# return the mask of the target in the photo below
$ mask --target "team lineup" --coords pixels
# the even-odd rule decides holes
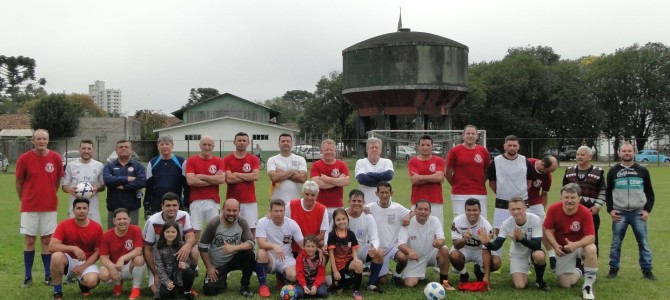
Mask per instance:
[[[593,152],[585,145],[577,150],[576,165],[568,167],[563,177],[559,202],[548,205],[547,197],[558,162],[552,155],[537,160],[519,154],[519,139],[511,135],[505,138],[504,153],[492,159],[486,148],[478,145],[477,127],[468,124],[462,132],[462,143],[451,148],[445,158],[433,155],[433,139],[427,134],[417,140],[417,155],[406,163],[411,185],[410,208],[393,201],[393,161],[382,157],[382,140],[370,137],[366,142],[367,157],[356,161],[354,179],[360,186],[345,195],[343,190],[352,180],[346,163],[336,158],[336,143],[328,138],[321,143],[322,159],[313,163],[310,171],[304,158],[290,152],[293,142],[291,134],[279,135],[279,153],[267,160],[267,174],[271,182],[269,211],[259,211],[255,183],[260,177],[259,157],[247,151],[250,136],[240,131],[234,138],[235,151],[222,159],[212,154],[215,145],[212,137],[202,136],[199,154],[185,159],[172,153],[173,141],[169,135],[157,138],[158,156],[151,159],[146,166],[131,158],[132,143],[122,139],[115,144],[118,158],[104,165],[93,159],[93,141],[83,139],[79,145],[80,159],[63,166],[60,155],[48,149],[49,132],[40,128],[32,135],[34,148],[17,159],[16,190],[21,202],[20,232],[23,236],[25,276],[22,287],[32,286],[37,237],[40,242],[45,284],[53,286],[53,299],[63,299],[63,283],[76,281],[83,297],[100,284],[111,284],[113,296],[123,295],[124,280],[132,282],[129,299],[140,299],[145,281],[155,299],[195,299],[199,295],[192,287],[197,277],[202,276],[202,295],[211,296],[227,293],[229,272],[241,270],[239,296],[270,298],[273,292],[287,298],[320,298],[347,293],[359,300],[367,293],[383,293],[386,284],[410,288],[423,284],[430,266],[439,274],[439,282],[426,285],[426,297],[444,297],[444,291],[459,290],[484,291],[490,289],[490,274],[508,263],[513,286],[521,290],[528,285],[531,266],[536,288],[550,293],[551,289],[544,279],[547,265],[555,273],[558,288],[572,287],[582,281],[582,298],[595,299],[594,289],[598,270],[600,210],[604,207],[613,221],[608,278],[615,279],[620,268],[621,243],[630,224],[640,249],[640,268],[645,279],[657,280],[652,271],[652,256],[647,236],[647,221],[655,200],[648,169],[634,162],[634,147],[625,141],[618,150],[621,161],[606,172],[591,163]],[[58,188],[69,194],[68,219],[57,223]],[[443,181],[450,182],[453,218],[444,217]],[[99,193],[106,190],[107,231],[102,231]],[[496,196],[492,222],[487,221],[487,183]],[[466,264],[472,262],[475,281],[471,281]],[[226,184],[226,198],[221,202],[219,187]],[[138,226],[142,207],[146,221],[143,229]],[[444,229],[451,222],[451,242],[447,240]],[[276,277],[276,287],[267,285],[271,273]],[[252,288],[251,278],[255,275],[258,285]],[[201,260],[206,270],[197,269]],[[365,285],[363,273],[369,274]]]

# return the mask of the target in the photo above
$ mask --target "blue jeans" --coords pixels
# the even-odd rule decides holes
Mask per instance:
[[[612,242],[610,250],[610,269],[618,270],[620,266],[621,246],[629,224],[632,228],[638,245],[639,255],[639,263],[642,271],[652,271],[652,255],[649,243],[647,237],[647,222],[641,219],[641,210],[631,211],[617,210],[618,214],[621,218],[618,222],[613,222],[612,227]]]

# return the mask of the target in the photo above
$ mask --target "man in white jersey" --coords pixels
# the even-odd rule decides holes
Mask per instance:
[[[409,209],[397,203],[390,201],[393,194],[391,183],[383,181],[378,184],[376,194],[378,201],[373,203],[366,204],[365,209],[374,218],[377,228],[379,240],[378,252],[383,255],[383,263],[380,269],[379,274],[380,281],[384,281],[386,276],[389,272],[389,264],[391,259],[395,259],[398,252],[398,248],[397,239],[401,226],[406,226],[409,222],[409,220],[413,214]],[[403,286],[402,279],[400,274],[405,267],[406,261],[397,261],[396,270],[393,274],[393,280],[396,286]]]
[[[510,271],[515,288],[520,289],[525,288],[528,281],[527,275],[529,267],[529,260],[533,264],[536,275],[536,285],[540,290],[547,291],[551,290],[544,281],[543,277],[546,266],[545,257],[545,253],[541,248],[541,244],[543,235],[542,223],[541,219],[537,215],[526,212],[526,204],[521,197],[513,197],[509,202],[509,210],[512,216],[504,221],[497,236],[494,240],[490,240],[490,234],[484,231],[477,232],[481,241],[489,250],[496,250],[502,247],[505,240],[509,236],[513,241],[509,251],[510,261]]]
[[[436,217],[431,215],[431,203],[422,199],[417,201],[415,211],[415,216],[410,219],[409,225],[400,229],[398,239],[399,249],[402,254],[398,259],[401,260],[407,260],[407,267],[402,271],[403,282],[406,287],[412,287],[416,286],[421,278],[425,278],[426,267],[431,266],[438,266],[440,270],[440,281],[446,290],[455,290],[450,285],[448,281],[449,263],[449,250],[445,243],[445,237],[440,220]]]
[[[280,153],[269,158],[267,164],[267,169],[268,175],[271,181],[271,199],[281,199],[288,203],[291,200],[300,198],[300,185],[306,181],[307,177],[307,167],[305,159],[302,157],[291,153],[292,143],[292,136],[286,132],[279,135],[279,145]]]
[[[273,273],[282,274],[285,279],[292,282],[296,282],[296,261],[292,254],[292,242],[295,241],[302,250],[303,244],[303,237],[299,225],[292,219],[285,217],[285,204],[283,200],[279,199],[272,199],[270,202],[270,217],[265,217],[259,220],[256,233],[256,237],[259,248],[256,259],[256,272],[259,282],[259,295],[262,297],[270,297],[270,292],[267,284],[266,273]]]
[[[494,235],[491,224],[481,215],[481,205],[478,199],[474,198],[470,198],[465,201],[464,206],[464,213],[455,218],[451,227],[451,235],[453,246],[450,252],[450,261],[452,265],[460,274],[459,282],[469,282],[469,275],[465,267],[465,263],[470,262],[474,262],[474,272],[478,281],[482,281],[489,282],[489,276],[491,271],[495,271],[499,269],[501,265],[501,260],[499,256],[491,254],[482,244],[477,234],[480,228],[490,236]]]
[[[105,190],[105,186],[103,176],[103,171],[104,165],[99,161],[92,159],[93,149],[93,141],[85,139],[80,141],[79,148],[80,158],[67,164],[64,176],[61,182],[63,191],[70,194],[70,205],[68,205],[68,217],[71,218],[75,216],[72,210],[72,203],[77,196],[75,194],[77,183],[89,182],[93,187],[93,196],[89,197],[90,204],[88,217],[101,225],[101,219],[99,207],[98,193]]]
[[[393,162],[389,159],[381,158],[382,142],[380,139],[372,137],[367,140],[366,145],[367,157],[357,160],[355,167],[355,175],[356,179],[360,185],[360,190],[364,193],[365,199],[365,204],[373,203],[377,201],[378,199],[376,195],[377,186],[380,182],[385,181],[390,182],[394,175]]]

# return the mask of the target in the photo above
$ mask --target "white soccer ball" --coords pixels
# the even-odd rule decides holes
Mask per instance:
[[[428,300],[440,300],[445,298],[446,294],[444,287],[440,284],[436,282],[430,282],[425,286],[424,290],[424,294]]]
[[[88,199],[90,199],[94,194],[94,189],[90,182],[79,182],[75,188],[75,193],[77,197],[82,197]]]

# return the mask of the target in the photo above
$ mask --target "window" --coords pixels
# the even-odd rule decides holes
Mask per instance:
[[[253,140],[268,140],[269,138],[268,139],[268,134],[253,134],[252,137]]]
[[[189,134],[185,135],[185,140],[200,140],[201,138],[201,134]]]

